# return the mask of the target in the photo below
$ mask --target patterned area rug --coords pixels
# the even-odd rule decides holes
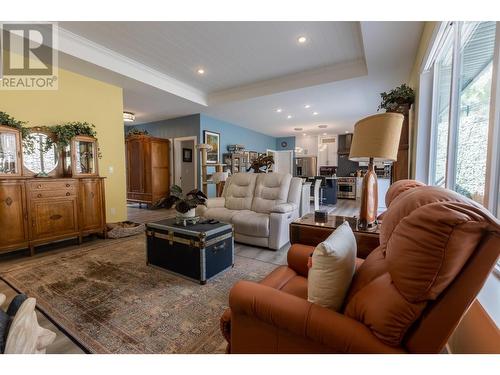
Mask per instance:
[[[145,236],[139,235],[128,239],[95,241],[78,249],[25,262],[0,273],[1,278],[18,290],[37,299],[37,306],[91,353],[224,353],[225,341],[219,331],[219,317],[227,306],[229,290],[237,280],[259,280],[277,266],[265,262],[236,256],[234,267],[203,285],[175,276],[161,270],[145,265]]]

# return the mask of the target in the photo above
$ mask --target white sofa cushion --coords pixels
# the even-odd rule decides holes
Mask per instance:
[[[287,213],[295,211],[297,209],[297,205],[294,203],[284,203],[274,206],[271,212],[280,213]]]
[[[255,185],[255,191],[252,206],[253,211],[261,213],[270,213],[275,206],[287,202],[289,193],[290,183],[292,177],[290,174],[272,173],[267,174],[258,174],[258,175]]]
[[[235,232],[245,235],[249,236],[258,237],[269,237],[269,215],[255,212],[247,210],[239,211],[232,218],[232,223],[233,223]]]
[[[204,218],[213,219],[220,221],[220,222],[231,223],[232,221],[233,216],[237,214],[240,211],[234,210],[230,210],[226,208],[216,207],[214,208],[208,208],[204,210],[203,215]]]
[[[255,186],[257,175],[252,173],[237,173],[233,175],[225,193],[225,208],[233,210],[250,210],[252,206],[252,202],[254,194]]]
[[[308,301],[329,308],[339,311],[343,304],[344,299],[352,280],[355,270],[356,249],[357,250],[355,237],[348,223],[344,222],[324,241],[315,248],[312,258],[312,266],[308,273]]]

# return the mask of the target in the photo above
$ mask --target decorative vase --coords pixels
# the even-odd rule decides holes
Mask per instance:
[[[191,218],[195,217],[195,208],[193,208],[188,211],[189,212],[183,213],[177,211],[177,217],[181,219]]]

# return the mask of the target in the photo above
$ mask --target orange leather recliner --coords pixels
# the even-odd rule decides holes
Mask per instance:
[[[439,353],[480,290],[496,262],[500,252],[500,223],[482,206],[452,191],[436,187],[425,186],[406,180],[394,184],[387,193],[389,207],[381,224],[380,245],[365,260],[357,259],[357,268],[341,313],[307,302],[307,261],[314,247],[294,244],[288,252],[288,266],[278,267],[260,283],[240,281],[232,288],[229,298],[230,307],[221,318],[221,329],[228,342],[228,352],[233,353]]]

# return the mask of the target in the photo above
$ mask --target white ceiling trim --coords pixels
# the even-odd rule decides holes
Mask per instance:
[[[59,27],[59,45],[58,49],[62,52],[92,63],[151,86],[170,93],[200,105],[207,106],[207,95],[203,92],[178,80],[127,57],[69,31]]]
[[[208,94],[208,106],[217,105],[229,102],[249,99],[312,86],[320,85],[367,75],[368,73],[365,58],[348,62],[340,63],[297,73],[290,74],[267,80],[229,89],[219,91]]]

